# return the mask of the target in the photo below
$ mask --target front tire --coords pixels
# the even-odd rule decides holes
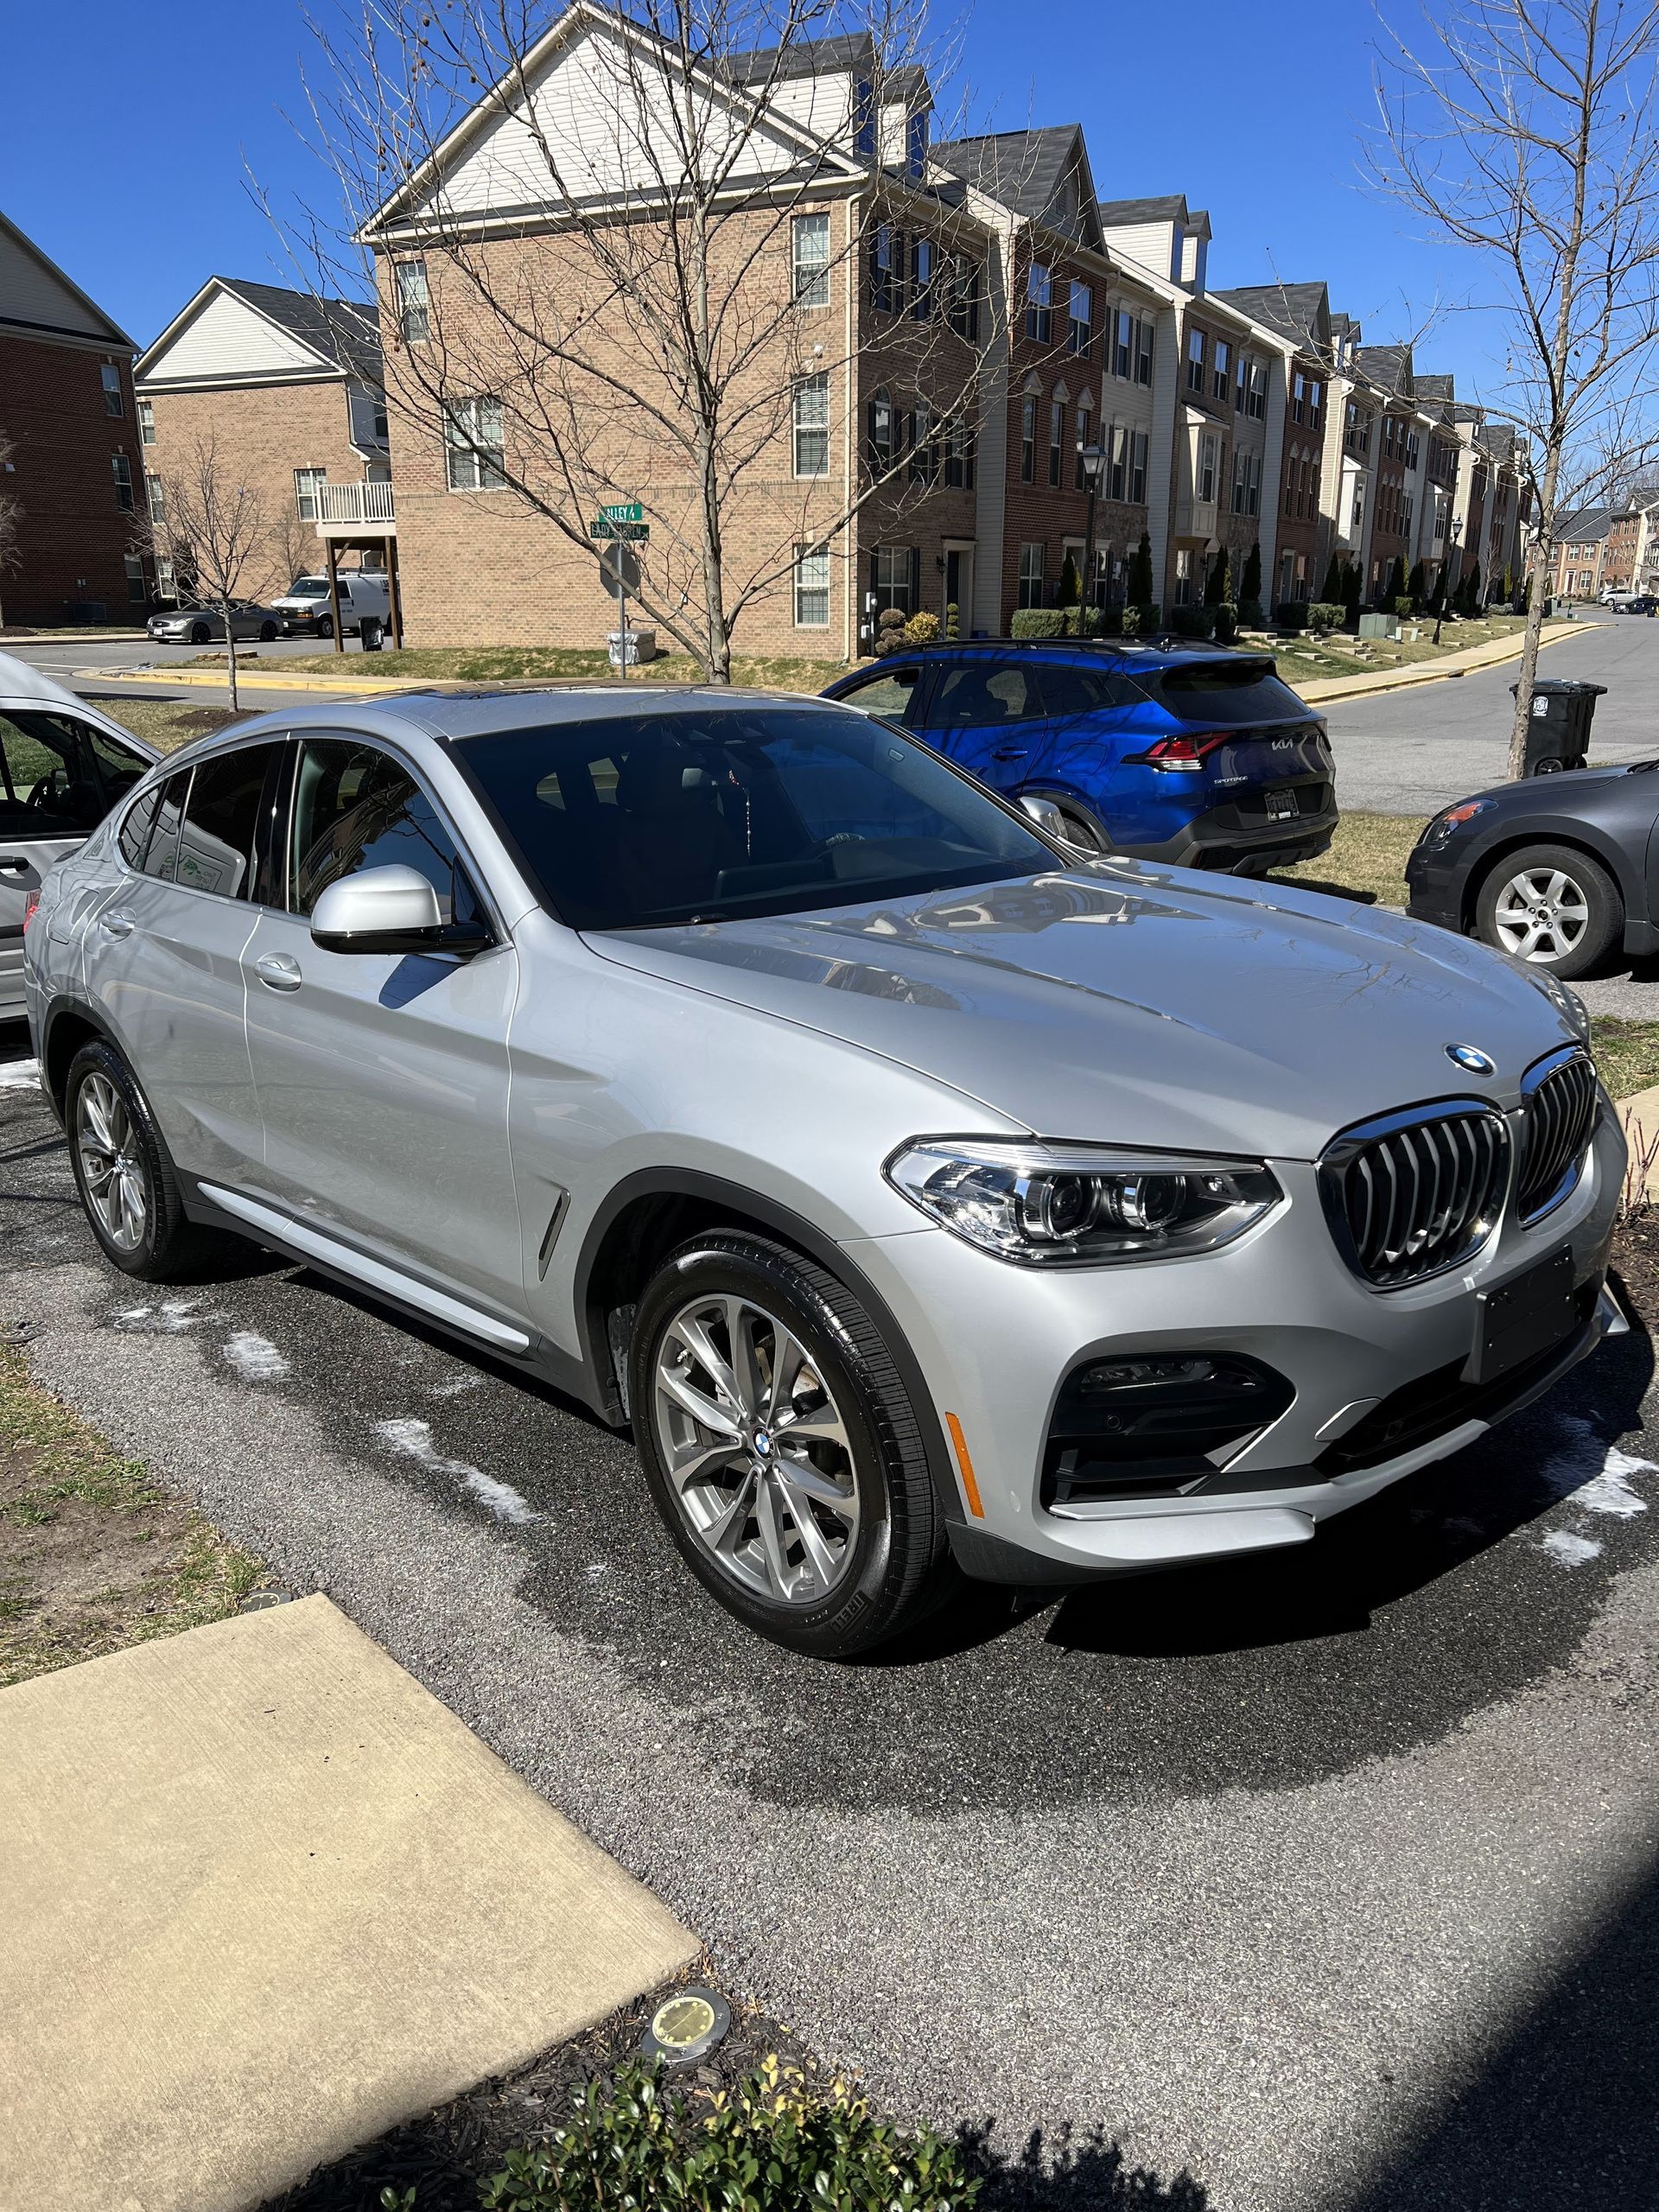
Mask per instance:
[[[69,1068],[64,1100],[73,1172],[86,1218],[105,1255],[121,1271],[143,1281],[169,1281],[199,1263],[217,1240],[188,1220],[169,1154],[140,1086],[121,1054],[103,1040],[92,1040],[78,1051]]]
[[[190,634],[190,641],[196,645],[205,644],[210,641],[211,632],[209,626],[204,622],[197,622],[192,625]]]
[[[944,1532],[915,1412],[883,1339],[857,1300],[822,1267],[785,1247],[741,1231],[714,1231],[680,1248],[657,1272],[640,1299],[630,1348],[630,1402],[639,1452],[656,1503],[689,1567],[725,1608],[762,1636],[810,1656],[845,1657],[889,1639],[932,1609],[949,1582]]]
[[[278,626],[274,621],[266,621],[261,624],[258,634],[261,642],[267,642],[276,639],[278,635]]]
[[[325,615],[318,618],[316,625],[316,634],[320,639],[332,639],[334,636],[334,624],[332,617]]]
[[[1483,881],[1477,901],[1477,933],[1485,944],[1568,981],[1585,975],[1596,966],[1623,935],[1624,903],[1617,884],[1605,868],[1584,853],[1562,846],[1540,843],[1500,859]]]

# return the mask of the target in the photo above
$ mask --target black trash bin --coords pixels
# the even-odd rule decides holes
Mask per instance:
[[[383,647],[383,624],[380,618],[365,614],[361,618],[359,630],[361,650],[365,652],[379,652]]]
[[[1525,775],[1530,777],[1582,767],[1586,759],[1596,699],[1604,694],[1608,687],[1580,679],[1545,678],[1534,681],[1528,725]],[[1519,686],[1511,686],[1511,697],[1517,696]]]

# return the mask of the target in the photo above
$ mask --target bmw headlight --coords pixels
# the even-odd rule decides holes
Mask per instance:
[[[897,1189],[935,1221],[965,1240],[1009,1261],[1032,1265],[1096,1265],[1207,1253],[1239,1235],[1281,1202],[1283,1192],[1269,1168],[1259,1162],[1045,1142],[926,1139],[900,1148],[887,1163],[886,1174]]]
[[[1516,955],[1502,955],[1550,1001],[1580,1043],[1588,1046],[1591,1039],[1591,1016],[1580,997],[1545,969]]]

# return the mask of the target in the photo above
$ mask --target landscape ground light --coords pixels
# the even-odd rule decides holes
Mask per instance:
[[[653,2013],[640,2043],[641,2054],[673,2068],[697,2063],[723,2039],[731,2024],[729,2006],[718,1992],[699,1984],[681,1991],[666,1999]]]

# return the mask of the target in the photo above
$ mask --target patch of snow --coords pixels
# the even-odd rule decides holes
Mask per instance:
[[[429,1395],[436,1398],[449,1398],[482,1387],[484,1377],[475,1374],[465,1374],[445,1380],[430,1387]]]
[[[608,1562],[601,1560],[589,1563],[584,1570],[587,1578],[595,1581],[604,1577],[608,1573]]]
[[[277,1380],[289,1373],[289,1363],[275,1345],[253,1332],[241,1331],[232,1335],[223,1346],[225,1356],[243,1379],[252,1382]]]
[[[1631,1488],[1630,1478],[1637,1474],[1659,1471],[1659,1463],[1630,1454],[1605,1441],[1590,1421],[1576,1417],[1562,1416],[1557,1425],[1566,1446],[1542,1470],[1543,1479],[1558,1498],[1570,1498],[1586,1510],[1628,1519],[1647,1510],[1647,1502]]]
[[[40,1085],[40,1063],[35,1058],[0,1063],[0,1090],[18,1089],[38,1089]]]
[[[111,1325],[118,1329],[144,1332],[179,1333],[193,1326],[200,1317],[197,1311],[201,1303],[200,1300],[168,1300],[159,1306],[143,1305],[118,1311],[111,1317]]]
[[[1575,1568],[1600,1555],[1605,1548],[1602,1544],[1569,1531],[1555,1530],[1548,1533],[1541,1540],[1541,1548],[1567,1569]]]
[[[520,1525],[537,1521],[541,1517],[517,1490],[465,1462],[441,1455],[433,1445],[429,1423],[416,1418],[399,1418],[376,1422],[376,1433],[392,1449],[411,1458],[429,1471],[456,1482],[499,1520]]]

